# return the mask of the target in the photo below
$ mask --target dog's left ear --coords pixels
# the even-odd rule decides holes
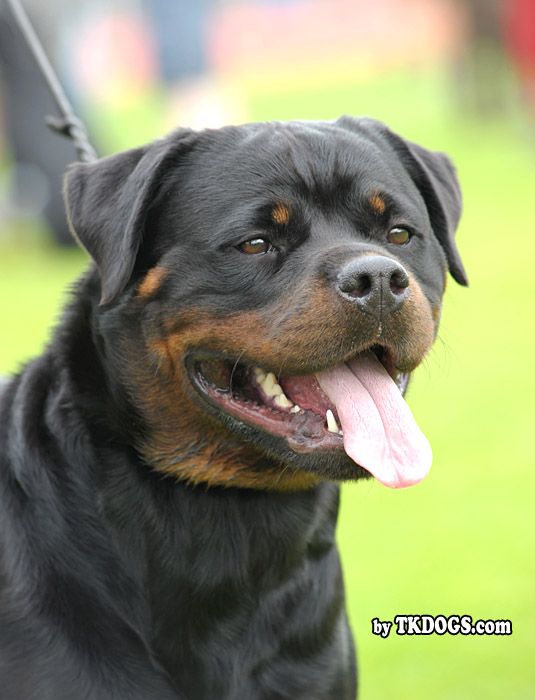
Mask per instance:
[[[181,131],[147,146],[119,153],[88,164],[75,164],[69,171],[65,179],[64,191],[68,222],[74,236],[91,256],[97,265],[101,282],[101,305],[111,303],[127,284],[134,269],[137,254],[143,238],[145,220],[159,190],[163,176],[172,165],[177,163],[194,133],[189,130]]]
[[[462,200],[460,187],[453,164],[445,154],[428,150],[417,144],[403,139],[387,129],[386,136],[395,149],[419,190],[426,204],[433,230],[446,255],[450,272],[455,280],[461,285],[468,286],[468,279],[454,237],[462,211]]]

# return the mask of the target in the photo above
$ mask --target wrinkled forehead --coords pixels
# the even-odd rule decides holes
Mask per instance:
[[[182,178],[180,186],[186,202],[198,209],[209,200],[220,213],[235,211],[245,202],[262,204],[292,200],[327,209],[348,201],[369,198],[376,194],[386,194],[402,208],[420,209],[422,204],[421,196],[402,164],[388,145],[371,140],[364,135],[349,131],[333,123],[305,122],[251,124],[226,128],[204,134],[197,147],[192,151],[186,178]]]
[[[220,155],[230,177],[245,176],[251,184],[259,181],[264,185],[285,178],[312,191],[324,181],[346,178],[354,182],[373,175],[387,183],[402,174],[403,168],[387,147],[371,141],[363,134],[354,133],[334,124],[322,122],[290,122],[245,125],[228,134],[221,129],[219,143],[214,139],[213,144]]]

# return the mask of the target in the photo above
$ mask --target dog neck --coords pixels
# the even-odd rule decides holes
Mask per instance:
[[[124,461],[105,474],[101,492],[107,496],[102,506],[115,543],[142,592],[147,604],[147,621],[150,646],[187,697],[201,697],[200,679],[204,679],[202,688],[211,687],[212,697],[222,696],[232,674],[229,669],[243,669],[248,662],[252,669],[262,662],[266,639],[272,637],[274,651],[281,644],[300,644],[292,636],[294,628],[293,620],[309,619],[311,630],[323,624],[338,625],[343,607],[341,575],[334,535],[338,506],[338,486],[325,482],[310,490],[291,494],[261,492],[253,490],[195,487],[136,468],[136,479],[131,478],[132,464]],[[205,679],[210,667],[206,658],[219,658],[225,671],[220,677]],[[324,609],[327,604],[332,605],[332,590],[341,591],[335,598],[338,609]],[[133,502],[140,504],[134,513],[130,508]],[[269,636],[265,628],[269,608]]]

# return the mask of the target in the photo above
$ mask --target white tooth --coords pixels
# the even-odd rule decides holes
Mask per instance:
[[[291,410],[290,412],[293,413],[297,413],[301,411],[302,409],[296,404]]]
[[[264,380],[266,376],[264,371],[260,368],[256,367],[254,370],[255,376],[259,384],[261,384],[263,380]]]
[[[339,428],[333,413],[330,409],[327,409],[326,413],[327,425],[328,431],[335,433],[339,433]]]
[[[343,430],[340,429],[338,432],[340,436],[343,436]]]
[[[274,404],[279,407],[282,408],[289,408],[293,407],[293,403],[283,394],[279,395],[277,395],[274,399]]]
[[[283,390],[277,382],[275,376],[271,371],[265,377],[260,383],[261,387],[268,397],[273,397],[278,396],[283,394]]]

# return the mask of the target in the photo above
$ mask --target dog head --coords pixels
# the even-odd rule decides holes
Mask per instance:
[[[308,488],[322,479],[349,479],[372,475],[391,487],[407,486],[422,479],[431,464],[431,452],[401,397],[411,372],[421,363],[436,337],[447,271],[461,284],[468,284],[453,236],[461,213],[460,191],[449,158],[403,140],[377,121],[345,117],[335,122],[262,123],[198,132],[180,130],[148,146],[71,168],[65,187],[68,216],[73,233],[95,261],[101,302],[95,313],[95,325],[111,386],[120,386],[137,418],[128,438],[149,466],[191,482],[245,487],[291,489]]]

